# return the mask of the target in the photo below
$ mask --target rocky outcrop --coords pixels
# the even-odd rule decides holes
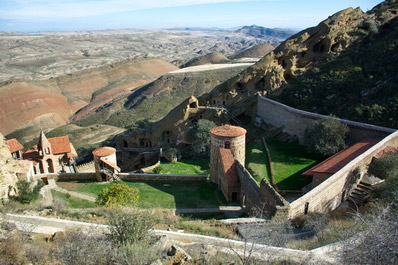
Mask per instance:
[[[2,134],[0,134],[0,203],[7,200],[11,196],[15,196],[17,191],[16,186],[18,179],[16,173],[20,170],[19,165],[16,160],[13,159],[9,149],[5,143],[4,138]]]

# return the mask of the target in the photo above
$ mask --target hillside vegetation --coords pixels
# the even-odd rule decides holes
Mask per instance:
[[[240,73],[246,66],[240,66],[234,67],[230,67],[208,71],[189,72],[181,73],[171,73],[164,75],[152,82],[139,88],[127,96],[119,99],[109,104],[86,114],[83,118],[77,119],[73,116],[74,123],[83,126],[100,123],[126,128],[131,128],[137,120],[147,119],[151,121],[156,121],[165,116],[168,112],[179,104],[188,97],[192,95],[199,96],[209,92],[217,85]],[[81,112],[85,112],[84,108]]]
[[[308,72],[293,82],[283,90],[279,100],[288,105],[301,109],[328,115],[332,114],[343,118],[389,127],[398,128],[398,19],[395,19],[377,29],[374,24],[369,24],[349,34],[366,34],[367,37],[356,43],[331,61],[320,67]]]
[[[88,70],[73,74],[61,76],[47,80],[37,81],[11,81],[0,83],[0,113],[0,132],[8,134],[22,127],[33,126],[45,129],[56,127],[67,123],[69,117],[78,110],[91,102],[99,103],[109,96],[115,97],[118,93],[129,91],[141,85],[145,84],[154,80],[163,74],[178,69],[175,66],[163,60],[151,58],[130,60],[92,70]]]

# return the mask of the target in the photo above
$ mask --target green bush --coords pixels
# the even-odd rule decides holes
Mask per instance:
[[[111,241],[117,245],[135,244],[139,242],[149,242],[150,236],[149,230],[153,228],[154,224],[154,217],[148,212],[141,211],[137,209],[133,209],[129,211],[115,210],[110,213],[108,217],[109,232],[108,236]]]
[[[349,131],[348,126],[333,118],[327,118],[325,119],[316,121],[311,125],[306,128],[304,135],[304,142],[307,147],[310,151],[318,153],[322,155],[329,156],[334,154],[346,147],[345,139]]]
[[[35,186],[32,189],[32,184],[33,183],[22,180],[21,180],[17,182],[18,193],[18,197],[17,200],[23,203],[29,203],[37,199],[39,196],[40,189],[45,185],[42,180],[38,180]]]
[[[119,184],[115,184],[108,188],[104,188],[98,195],[96,199],[96,203],[100,206],[113,207],[120,207],[129,205],[134,206],[138,206],[139,196],[139,190],[135,188],[130,187],[126,184],[122,183],[117,183]]]
[[[398,154],[396,153],[388,153],[388,154],[378,159],[374,159],[369,166],[368,172],[373,175],[380,178],[384,179],[388,179],[389,177],[395,175],[398,170]]]

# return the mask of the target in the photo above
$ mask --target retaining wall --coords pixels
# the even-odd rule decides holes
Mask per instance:
[[[59,181],[69,181],[80,180],[95,181],[96,179],[96,177],[95,172],[90,172],[88,173],[55,173],[39,174],[34,176],[35,180],[43,178],[51,179],[55,179]]]
[[[352,174],[357,168],[362,172],[366,172],[368,164],[369,164],[374,156],[388,146],[398,147],[398,132],[396,131],[383,139],[378,143],[361,155],[357,157],[337,172],[321,183],[309,192],[291,203],[290,204],[290,212],[289,217],[292,218],[303,214],[307,203],[308,203],[308,212],[330,212],[339,206],[341,202],[345,200],[348,196],[348,192],[352,183]]]
[[[321,119],[327,118],[328,116],[318,114],[296,109],[272,100],[258,95],[258,101],[257,116],[263,119],[263,121],[277,127],[284,127],[284,132],[298,137],[300,143],[302,143],[305,129],[315,121]],[[388,128],[367,124],[335,118],[345,124],[347,124],[350,130],[347,140],[350,142],[357,142],[366,138],[379,138],[381,139],[396,131],[396,130]]]
[[[289,218],[289,203],[267,182],[264,178],[260,183],[260,187],[248,171],[236,160],[237,165],[237,169],[241,186],[241,200],[242,204],[246,207],[246,211],[252,214],[255,214],[262,217],[273,217],[285,219]]]

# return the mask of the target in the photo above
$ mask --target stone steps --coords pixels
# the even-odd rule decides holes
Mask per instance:
[[[348,199],[348,200],[352,202],[358,207],[362,205],[368,200],[370,192],[372,191],[372,186],[369,184],[365,183],[361,181],[361,182],[357,184],[357,185],[352,191]]]

